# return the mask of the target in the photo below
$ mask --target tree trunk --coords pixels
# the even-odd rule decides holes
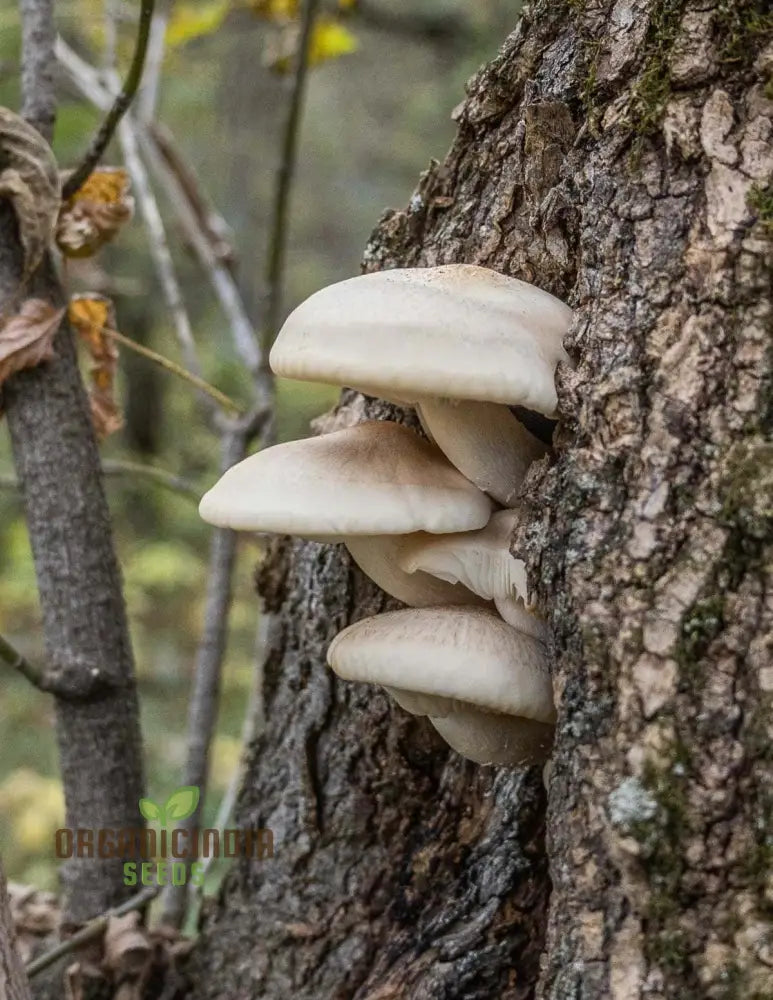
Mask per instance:
[[[99,829],[138,828],[142,823],[137,804],[144,787],[138,703],[120,571],[113,546],[110,518],[102,482],[99,454],[88,403],[80,377],[72,332],[65,318],[56,336],[53,360],[13,375],[3,386],[3,402],[23,496],[40,595],[47,655],[43,687],[54,695],[60,765],[65,795],[67,828],[93,831],[95,854]],[[53,80],[55,30],[52,0],[21,0],[23,115],[50,141],[55,115]],[[64,864],[68,920],[79,923],[111,907],[133,892],[123,881],[123,858],[74,857]],[[8,309],[22,286],[22,251],[15,214],[6,200],[0,203],[0,305]],[[27,284],[27,293],[61,307],[66,298],[48,255]]]
[[[30,992],[29,983],[16,947],[16,936],[11,915],[8,897],[6,879],[0,858],[0,999],[5,1000],[30,1000]]]
[[[280,613],[266,677],[267,729],[253,749],[237,822],[274,829],[276,857],[237,864],[205,921],[195,966],[195,998],[522,998],[602,1000],[773,997],[771,694],[773,690],[771,303],[770,175],[773,169],[772,23],[761,2],[573,3],[537,3],[524,17],[499,54],[473,81],[457,116],[459,135],[446,160],[425,173],[407,211],[386,214],[365,252],[367,270],[467,261],[527,279],[571,302],[577,312],[567,344],[576,368],[559,372],[560,420],[554,457],[533,470],[524,492],[523,522],[515,543],[553,628],[552,652],[559,717],[549,794],[547,856],[543,842],[543,793],[538,773],[475,767],[447,751],[424,720],[408,717],[377,691],[338,682],[323,664],[327,643],[344,625],[387,606],[338,548],[285,541],[260,576],[264,599]],[[364,413],[359,397],[346,393],[344,410]],[[389,408],[370,403],[367,415],[390,416]]]

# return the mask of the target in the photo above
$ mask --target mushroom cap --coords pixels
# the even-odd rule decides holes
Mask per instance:
[[[544,646],[535,639],[519,632],[488,611],[464,607],[441,607],[395,611],[362,620],[345,629],[335,637],[328,650],[328,663],[340,677],[349,680],[373,683],[439,698],[465,702],[490,711],[521,716],[545,723],[555,722],[552,688]]]
[[[557,404],[553,373],[559,360],[569,360],[561,343],[573,316],[569,307],[547,292],[524,282],[475,265],[452,264],[428,268],[393,269],[354,277],[322,289],[303,302],[289,316],[271,349],[270,362],[275,373],[290,378],[348,385],[377,396],[395,397],[412,402],[427,396],[441,396],[521,405],[551,415]]]
[[[492,502],[454,468],[437,449],[405,427],[392,422],[371,421],[319,437],[284,443],[259,452],[230,468],[200,502],[199,513],[204,520],[219,526],[236,529],[285,533],[327,539],[366,534],[402,534],[421,530],[434,533],[474,529],[488,522]]]
[[[450,583],[461,583],[476,594],[488,599],[527,596],[527,582],[524,562],[511,555],[509,548],[512,534],[519,515],[515,510],[495,511],[485,527],[476,531],[434,536],[419,534],[406,538],[401,547],[400,567],[407,573],[419,571],[433,575]]]

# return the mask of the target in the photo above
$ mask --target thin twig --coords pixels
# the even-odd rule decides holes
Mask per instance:
[[[208,571],[203,633],[198,644],[188,716],[187,735],[187,756],[182,784],[199,787],[201,794],[196,811],[181,824],[185,829],[194,829],[199,823],[209,772],[209,755],[217,717],[223,661],[225,653],[229,614],[233,593],[233,574],[236,558],[237,535],[231,529],[215,528],[212,537]],[[168,886],[164,896],[163,922],[179,928],[184,920],[188,895],[187,885]],[[225,471],[245,456],[247,436],[240,430],[224,435],[221,473]],[[188,869],[197,860],[194,856],[185,862]]]
[[[103,474],[110,477],[134,476],[147,479],[168,491],[187,498],[198,504],[201,497],[201,490],[192,483],[159,467],[125,460],[105,459],[102,463]]]
[[[247,765],[247,756],[249,748],[256,736],[263,720],[262,687],[266,661],[270,645],[270,638],[274,615],[264,610],[260,615],[256,632],[255,647],[256,668],[253,673],[252,685],[242,727],[240,745],[239,766],[235,768],[228,786],[221,800],[214,823],[214,829],[222,830],[227,827],[232,815]],[[203,877],[197,886],[190,886],[194,895],[200,894],[203,890],[207,874],[215,857],[211,853],[203,862]]]
[[[141,463],[114,459],[107,459],[102,461],[102,473],[108,477],[118,477],[127,476],[144,478],[174,493],[185,497],[198,504],[201,496],[201,490],[192,483],[161,468]],[[17,491],[21,487],[18,480],[14,475],[0,474],[0,489]]]
[[[32,961],[26,967],[27,976],[31,979],[39,973],[49,967],[60,958],[70,953],[79,947],[99,937],[107,928],[110,918],[124,915],[135,910],[141,909],[151,902],[158,894],[159,886],[147,886],[122,904],[89,921],[86,925],[69,938]]]
[[[161,0],[154,13],[151,24],[146,61],[146,70],[135,108],[138,120],[147,124],[154,118],[158,101],[159,87],[165,52],[165,39],[171,7],[171,0]]]
[[[201,392],[209,396],[219,404],[223,409],[228,411],[234,416],[241,416],[241,409],[237,403],[221,391],[202,378],[190,372],[175,362],[161,354],[137,342],[116,330],[108,327],[102,327],[101,332],[117,342],[158,365],[165,370],[188,382]]]
[[[254,376],[260,370],[262,359],[255,331],[246,311],[236,284],[231,274],[214,252],[211,242],[207,237],[179,179],[170,168],[168,161],[160,155],[158,146],[149,131],[139,130],[139,141],[146,159],[175,208],[179,220],[202,268],[210,281],[228,321],[235,348],[246,368]]]
[[[51,57],[55,39],[55,32],[53,10],[55,0],[21,0],[20,5],[22,36],[22,115],[29,122],[50,142],[52,136],[56,110],[56,99],[54,81],[54,61]]]
[[[17,671],[25,677],[37,688],[45,691],[44,674],[40,669],[34,666],[5,639],[0,634],[0,659],[13,670]]]
[[[71,198],[80,188],[96,166],[113,136],[123,116],[129,107],[141,81],[154,7],[154,0],[141,0],[141,4],[135,50],[131,65],[124,84],[92,142],[83,160],[65,182],[62,193],[63,201]]]
[[[261,342],[264,366],[268,367],[268,357],[278,326],[287,238],[289,204],[297,154],[298,137],[302,115],[313,25],[319,0],[305,0],[303,8],[301,30],[286,124],[284,131],[270,234],[268,254],[266,311],[264,319]]]
[[[130,118],[120,121],[119,134],[125,162],[133,182],[148,233],[148,244],[166,303],[172,318],[175,332],[186,368],[198,377],[203,377],[191,325],[175,270],[163,221],[144,163],[140,155],[136,136]],[[109,105],[110,94],[101,81],[98,73],[59,37],[56,43],[56,56],[82,93],[99,108]],[[217,417],[211,405],[206,406],[211,419]],[[209,405],[210,401],[205,394],[204,398]]]

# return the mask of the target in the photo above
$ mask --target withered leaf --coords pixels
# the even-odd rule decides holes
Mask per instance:
[[[53,353],[53,340],[65,311],[63,308],[56,309],[47,301],[33,298],[24,301],[18,313],[6,321],[0,328],[0,386],[13,374],[23,369],[33,367],[51,358]]]
[[[93,255],[103,244],[111,240],[122,226],[132,218],[134,203],[129,191],[130,183],[127,172],[121,168],[102,167],[94,171],[76,193],[62,205],[56,229],[56,242],[63,254],[70,257],[85,257]]]
[[[115,329],[116,321],[113,303],[108,297],[94,293],[72,296],[68,310],[68,317],[74,329],[85,345],[92,363],[90,368],[91,384],[89,395],[93,423],[100,441],[123,427],[123,418],[115,396],[115,381],[118,359],[118,350],[115,343],[106,331]]]
[[[9,109],[0,106],[0,198],[9,199],[17,217],[24,259],[23,274],[24,279],[36,268],[53,237],[60,207],[60,184],[56,160],[50,147],[38,131]]]
[[[137,975],[142,972],[150,957],[151,946],[146,933],[140,922],[140,914],[135,910],[123,916],[110,916],[104,939],[104,967],[115,973]]]

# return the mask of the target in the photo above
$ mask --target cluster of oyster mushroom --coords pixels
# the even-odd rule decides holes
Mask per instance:
[[[548,756],[555,716],[543,623],[529,606],[524,566],[508,550],[518,511],[512,509],[529,466],[548,449],[513,415],[510,405],[551,416],[557,404],[554,376],[571,316],[568,306],[536,287],[478,266],[448,265],[438,267],[391,270],[352,278],[316,292],[289,316],[270,354],[271,367],[279,376],[343,385],[416,409],[428,441],[394,421],[371,421],[316,437],[270,447],[233,466],[203,498],[199,513],[209,523],[238,530],[287,533],[322,542],[343,542],[360,568],[386,592],[409,607],[365,619],[344,629],[329,646],[328,663],[342,679],[381,684],[407,712],[426,716],[451,747],[477,763],[515,766],[543,762]]]

